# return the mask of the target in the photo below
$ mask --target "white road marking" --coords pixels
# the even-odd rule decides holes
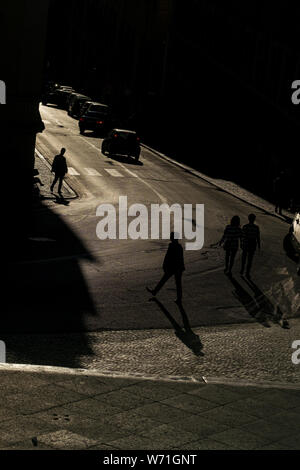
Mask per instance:
[[[136,174],[133,172],[127,169],[125,170],[132,176],[136,178],[138,178],[137,174]]]
[[[168,202],[167,198],[160,194],[157,190],[153,188],[151,184],[146,181],[142,178],[140,176],[136,175],[137,178],[145,185],[156,194],[161,201],[163,203],[168,204]],[[98,151],[100,151],[100,149],[90,142],[85,138],[83,138],[85,141],[87,143]],[[126,170],[128,169],[121,163],[119,163],[120,166]]]
[[[74,168],[70,167],[68,167],[68,174],[74,176],[78,176],[81,174],[77,172]]]
[[[84,168],[85,172],[90,176],[102,176],[98,171],[92,168]]]
[[[111,175],[111,176],[116,177],[124,177],[120,172],[114,169],[105,169],[105,171]]]

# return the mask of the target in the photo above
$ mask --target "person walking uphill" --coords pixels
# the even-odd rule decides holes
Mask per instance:
[[[58,193],[61,194],[62,185],[64,178],[68,171],[67,162],[66,164],[66,159],[64,156],[66,149],[62,148],[60,154],[55,156],[53,162],[51,171],[55,174],[54,180],[51,186],[51,192],[53,192],[55,184],[59,181],[58,189]]]
[[[177,299],[174,301],[178,304],[181,304],[182,300],[182,275],[185,270],[184,261],[183,248],[175,237],[175,233],[173,231],[170,236],[171,242],[168,248],[163,264],[164,275],[157,285],[153,290],[147,287],[147,291],[151,293],[155,297],[157,294],[168,280],[174,275],[175,277],[177,292]]]
[[[240,217],[236,215],[231,220],[231,224],[226,226],[223,236],[219,243],[220,247],[222,244],[226,253],[225,258],[225,267],[224,271],[227,275],[231,276],[232,270],[237,252],[238,251],[240,242],[242,237],[242,231],[240,225]]]
[[[244,273],[245,267],[247,262],[246,276],[250,278],[250,272],[255,252],[257,247],[260,249],[260,231],[259,227],[255,223],[256,217],[253,213],[248,216],[249,223],[243,226],[242,233],[243,234],[242,239],[242,249],[243,253],[242,256],[242,260],[241,275],[245,274]]]

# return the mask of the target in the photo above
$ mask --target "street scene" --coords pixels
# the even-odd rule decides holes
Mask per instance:
[[[20,108],[25,126],[23,142],[12,130],[16,115],[11,108],[6,117],[4,153],[16,155],[6,171],[16,172],[14,193],[4,214],[9,228],[5,253],[4,305],[0,338],[3,350],[0,371],[4,401],[1,411],[0,450],[99,450],[109,456],[109,464],[123,451],[173,451],[186,456],[206,450],[300,450],[300,304],[299,159],[287,158],[295,149],[298,124],[291,86],[296,74],[288,75],[289,67],[281,69],[280,93],[288,96],[274,105],[261,98],[258,80],[256,94],[224,71],[222,77],[228,87],[220,111],[216,113],[217,98],[195,94],[195,106],[171,102],[176,84],[195,90],[200,71],[193,80],[185,74],[193,68],[192,57],[198,35],[186,33],[195,20],[174,0],[157,2],[157,19],[146,1],[131,9],[127,1],[115,0],[110,7],[106,1],[88,1],[82,11],[74,1],[73,17],[66,2],[57,18],[58,2],[50,1],[48,7],[36,6],[36,18],[44,18],[38,33],[45,44],[34,61],[36,83],[27,82],[26,90],[33,89],[32,100]],[[216,55],[213,61],[202,52],[203,87],[211,91],[216,84],[215,72],[222,69]],[[90,48],[96,18],[117,25],[106,42]],[[214,2],[214,21],[242,18],[246,11],[233,8],[229,16]],[[9,85],[18,79],[8,73],[0,77],[6,85],[6,105],[17,98]],[[145,71],[145,49],[153,68],[147,89],[138,82]],[[195,1],[192,8],[208,18],[212,14],[206,2]],[[174,78],[174,57],[185,57],[184,68]],[[258,19],[259,5],[253,9],[253,28],[263,29]],[[60,25],[65,24],[65,40],[55,38]],[[273,26],[286,11],[284,7],[273,14]],[[247,111],[242,111],[239,91],[244,90]],[[257,53],[252,72],[254,77],[261,64]],[[26,1],[21,1],[24,15],[31,11]],[[142,26],[151,13],[152,22],[145,31]],[[125,57],[127,35],[132,54]],[[20,96],[28,96],[24,85],[19,84]],[[155,70],[155,59],[159,49],[161,62]],[[142,37],[145,43],[140,56],[138,46]],[[124,60],[118,70],[115,60]],[[182,13],[182,30],[177,22]]]

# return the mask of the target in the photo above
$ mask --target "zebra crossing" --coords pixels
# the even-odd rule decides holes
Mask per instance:
[[[71,176],[83,176],[81,175],[97,177],[109,176],[117,178],[124,178],[125,176],[129,176],[138,178],[138,176],[133,172],[127,169],[118,170],[110,168],[104,168],[101,174],[98,170],[88,167],[86,168],[82,168],[79,173],[79,171],[73,167],[68,167],[68,174]]]

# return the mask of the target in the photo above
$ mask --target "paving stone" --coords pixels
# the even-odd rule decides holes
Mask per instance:
[[[260,446],[262,447],[258,447],[254,450],[261,451],[267,451],[271,450],[275,451],[284,450],[294,450],[285,445],[278,442],[275,442],[268,445]]]
[[[17,451],[26,450],[37,450],[35,451],[44,450],[53,450],[53,448],[41,442],[37,441],[37,446],[34,446],[32,441],[31,439],[27,439],[27,440],[13,444],[8,445],[6,448],[0,448],[0,450],[19,450]]]
[[[299,431],[300,425],[300,416],[299,414],[289,410],[286,410],[279,413],[274,414],[270,416],[269,415],[268,421],[270,421],[278,424],[281,425],[287,426],[292,430],[296,432]]]
[[[17,443],[22,441],[27,438],[32,438],[46,431],[56,430],[56,426],[51,423],[46,423],[41,420],[35,418],[31,416],[18,416],[13,419],[1,423],[0,434],[0,442],[2,441],[6,443]]]
[[[218,406],[218,404],[209,401],[200,397],[195,396],[190,394],[182,394],[163,401],[161,403],[181,409],[194,413],[202,412],[203,411],[214,408]]]
[[[185,443],[193,441],[195,438],[194,433],[183,430],[180,430],[171,424],[164,424],[150,430],[150,431],[140,433],[141,436],[151,440],[153,444],[154,448],[167,449],[173,448],[178,448]]]
[[[249,433],[240,429],[231,429],[220,433],[214,434],[209,437],[212,439],[218,441],[223,442],[228,445],[242,450],[252,450],[267,444],[271,444],[271,440],[266,438]]]
[[[290,427],[274,422],[266,420],[258,420],[251,423],[242,426],[239,428],[247,432],[250,432],[258,436],[268,438],[272,441],[280,440],[287,436],[291,435],[291,431]]]
[[[145,381],[140,383],[132,385],[128,387],[128,391],[142,396],[150,399],[154,401],[159,401],[178,395],[178,391],[174,388],[169,387],[160,383]]]
[[[135,409],[136,413],[150,418],[158,421],[162,423],[169,423],[181,419],[185,417],[192,416],[192,413],[187,412],[187,411],[169,406],[162,403],[151,403],[145,406],[141,406]]]
[[[46,412],[36,414],[35,417],[46,423],[48,425],[55,426],[56,430],[64,429],[76,434],[79,434],[91,439],[95,438],[97,441],[101,440],[102,441],[113,436],[117,438],[127,436],[130,432],[112,423],[109,418],[105,419],[101,419],[96,417],[92,418],[86,417],[79,414],[67,414],[63,413],[57,409],[53,409]]]
[[[101,382],[98,378],[90,377],[78,377],[74,376],[72,380],[69,380],[56,382],[56,385],[60,386],[81,394],[85,395],[89,395],[91,396],[108,391],[107,386]]]
[[[288,448],[295,450],[300,450],[300,433],[298,433],[298,434],[290,436],[280,440],[278,440],[278,445],[286,446]],[[300,425],[299,428],[300,430]]]
[[[226,425],[230,427],[237,427],[246,424],[250,423],[257,420],[257,417],[252,416],[233,409],[228,407],[228,405],[220,406],[216,408],[202,412],[199,416],[207,419],[212,420],[218,423]]]
[[[260,401],[284,409],[290,409],[300,407],[300,397],[294,394],[287,391],[279,390],[270,390],[260,395],[256,398]]]
[[[87,417],[94,418],[98,417],[102,418],[114,415],[120,413],[120,408],[113,407],[107,404],[93,398],[85,399],[63,405],[59,407],[55,407],[48,411],[52,413],[65,414],[79,415],[83,415]]]
[[[247,399],[242,399],[232,403],[228,404],[228,407],[246,414],[255,416],[259,418],[265,418],[273,414],[278,413],[283,410],[279,407],[262,401],[260,401],[256,398],[245,398]]]
[[[152,402],[148,398],[135,394],[131,393],[126,389],[116,390],[111,392],[100,395],[94,395],[94,399],[101,401],[102,403],[106,403],[111,406],[116,407],[122,410],[126,410],[133,409],[137,407]]]
[[[179,420],[172,423],[172,426],[176,427],[180,431],[182,430],[190,432],[194,434],[196,438],[204,438],[210,435],[218,432],[222,432],[230,428],[225,425],[216,422],[202,417],[197,415],[198,416],[193,416]]]
[[[95,446],[96,441],[92,439],[88,439],[87,437],[77,434],[71,432],[67,430],[60,430],[55,432],[43,434],[39,436],[38,441],[56,449],[62,450],[66,449],[72,450],[87,449],[92,446]]]
[[[135,410],[130,410],[108,417],[110,418],[102,419],[99,421],[104,427],[107,425],[114,426],[118,429],[121,429],[133,434],[137,434],[151,429],[160,426],[161,422],[152,419],[146,416],[143,416],[135,412]]]
[[[241,395],[237,392],[215,385],[207,385],[204,389],[204,387],[192,391],[188,393],[205,399],[212,402],[219,404],[226,404],[240,399]]]
[[[187,450],[192,450],[196,451],[201,450],[238,450],[236,447],[228,445],[224,443],[215,441],[215,440],[208,438],[207,439],[203,439],[181,445],[181,449],[182,451]]]
[[[110,440],[107,444],[119,450],[157,450],[157,447],[152,443],[151,439],[143,437],[139,435],[131,435],[124,438],[112,440]],[[159,449],[163,449],[162,447]]]

